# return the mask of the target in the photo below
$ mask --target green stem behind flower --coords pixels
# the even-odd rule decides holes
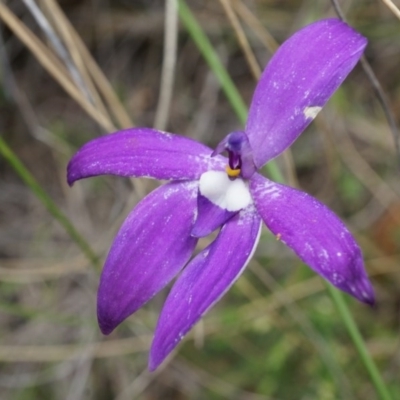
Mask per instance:
[[[37,197],[43,204],[54,218],[59,222],[86,256],[95,266],[99,266],[99,260],[95,253],[69,220],[62,212],[57,205],[42,188],[36,180],[19,159],[17,155],[12,151],[0,135],[0,153]]]
[[[241,123],[245,123],[247,116],[247,109],[240,94],[214,49],[204,32],[187,6],[184,0],[178,0],[179,15],[190,35],[198,47],[201,53],[216,76],[227,98]],[[328,284],[328,291],[339,312],[339,314],[358,352],[363,363],[369,374],[377,392],[381,400],[391,400],[391,397],[379,372],[370,354],[354,320],[345,302],[342,294],[335,288]],[[280,171],[275,162],[271,162],[267,164],[266,169],[271,178],[280,182],[284,181]]]
[[[248,110],[238,90],[214,49],[212,45],[195,18],[183,0],[178,0],[178,8],[180,17],[193,40],[198,47],[201,53],[206,60],[210,68],[216,76],[226,96],[237,116],[240,122],[244,125],[247,119]],[[275,181],[283,183],[284,179],[282,174],[275,162],[271,161],[264,167],[266,171]]]
[[[391,400],[392,398],[377,368],[366,347],[360,332],[345,302],[343,294],[326,281],[326,287],[346,326],[349,334],[356,348],[363,363],[369,374],[377,392],[378,392],[380,399],[385,400]]]

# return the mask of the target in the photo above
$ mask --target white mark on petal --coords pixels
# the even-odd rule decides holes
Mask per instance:
[[[327,249],[322,249],[320,255],[327,260],[329,259],[329,255],[327,251],[325,250]]]
[[[247,224],[254,219],[254,215],[258,213],[257,212],[255,205],[254,207],[254,204],[250,204],[249,206],[241,210],[240,215],[240,217],[238,223],[239,226],[245,224]]]
[[[321,110],[323,108],[319,106],[312,106],[310,107],[306,107],[303,111],[304,116],[308,119],[310,119],[308,118],[314,119]]]
[[[193,198],[197,197],[197,193],[198,183],[197,181],[188,181],[188,182],[177,184],[167,184],[169,187],[164,191],[163,196],[166,201],[170,196],[171,196],[178,192],[183,191],[181,190],[186,191],[189,196],[189,198]]]
[[[190,159],[193,160],[192,162],[197,164],[204,165],[206,170],[211,170],[217,168],[225,169],[224,168],[226,164],[226,160],[223,157],[219,156],[211,157],[211,155],[197,155],[195,156],[189,156]]]
[[[257,186],[255,189],[255,193],[260,194],[264,196],[267,196],[272,199],[276,199],[280,197],[281,193],[281,191],[279,187],[274,182],[270,181],[266,181],[261,185]]]
[[[304,244],[305,249],[310,253],[312,254],[314,251],[312,246],[307,242]]]

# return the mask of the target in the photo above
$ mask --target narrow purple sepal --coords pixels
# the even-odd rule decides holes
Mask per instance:
[[[346,24],[336,19],[326,19],[311,24],[296,33],[285,42],[281,46],[273,57],[264,71],[254,93],[245,130],[252,148],[255,165],[259,168],[267,162],[278,155],[291,145],[316,115],[354,67],[361,56],[367,42],[365,38]]]
[[[107,174],[128,177],[148,177],[157,179],[180,180],[187,180],[198,179],[202,173],[210,169],[217,170],[223,170],[226,164],[224,157],[211,157],[212,150],[197,141],[178,135],[163,132],[148,128],[132,128],[94,139],[83,146],[73,157],[67,167],[67,176],[68,182],[71,186],[78,179]]]
[[[241,211],[223,226],[216,240],[209,246],[196,256],[184,270],[173,287],[165,303],[158,322],[150,353],[149,370],[155,370],[197,321],[215,304],[240,276],[251,257],[258,242],[261,225],[261,220],[253,205]]]
[[[197,209],[198,211],[196,220],[192,230],[191,235],[198,238],[207,236],[219,227],[223,225],[227,221],[234,215],[238,212],[229,211],[211,203],[207,198],[202,196],[199,192],[197,202]]]
[[[149,300],[158,292],[170,282],[188,261],[198,240],[190,236],[196,212],[196,200],[198,188],[197,182],[173,182],[161,186],[143,199],[129,215],[118,232],[107,258],[100,280],[97,308],[99,327],[104,334],[109,334],[115,327]]]
[[[277,238],[288,246],[310,267],[333,285],[355,297],[360,301],[370,304],[374,304],[374,291],[365,271],[361,252],[352,235],[334,213],[316,199],[304,192],[270,181],[259,175],[255,174],[250,182],[250,190],[257,209],[267,226]]]

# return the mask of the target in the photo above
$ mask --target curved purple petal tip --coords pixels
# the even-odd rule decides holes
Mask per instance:
[[[361,250],[348,230],[335,214],[317,200],[306,193],[268,180],[256,173],[250,184],[250,189],[257,209],[268,228],[272,231],[277,238],[289,247],[308,265],[316,272],[336,287],[350,294],[359,300],[370,305],[374,304],[374,291],[364,268]]]
[[[102,272],[98,293],[97,312],[100,329],[104,334],[108,334],[126,318],[142,306],[170,282],[188,261],[198,240],[190,236],[195,216],[197,189],[197,182],[180,183],[176,182],[163,185],[144,198],[129,215],[120,229],[113,243]]]
[[[150,353],[149,366],[150,371],[155,370],[198,320],[215,304],[240,276],[252,256],[259,239],[261,220],[253,205],[241,211],[223,226],[216,240],[209,246],[196,256],[184,270],[171,290],[160,315]]]
[[[365,38],[346,24],[337,19],[325,19],[306,26],[284,42],[272,58],[263,73],[256,87],[251,104],[245,131],[250,141],[255,163],[258,169],[267,162],[278,155],[291,145],[306,127],[314,118],[357,63],[362,54],[367,42]]]

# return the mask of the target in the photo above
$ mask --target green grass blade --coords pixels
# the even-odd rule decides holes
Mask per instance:
[[[209,40],[186,4],[183,0],[178,0],[178,7],[179,15],[188,32],[195,43],[211,69],[216,76],[226,96],[237,116],[240,122],[244,125],[246,121],[248,112],[247,107],[235,85]],[[264,167],[266,171],[272,179],[278,182],[284,182],[284,179],[281,172],[275,162],[271,161]]]
[[[357,326],[346,304],[342,293],[328,283],[326,283],[327,289],[334,303],[338,310],[341,317],[356,348],[362,361],[370,376],[373,384],[381,400],[391,400],[392,398],[378,370],[365,345],[365,343]]]
[[[99,261],[97,256],[95,253],[69,220],[58,207],[56,203],[50,198],[33,176],[22,163],[17,156],[9,147],[0,135],[0,153],[25,183],[43,204],[50,213],[63,227],[72,239],[78,246],[94,266],[99,266]]]
[[[242,124],[246,123],[247,115],[247,107],[231,78],[212,45],[188,7],[184,1],[178,0],[178,9],[180,18],[203,56],[216,76],[227,98]]]

